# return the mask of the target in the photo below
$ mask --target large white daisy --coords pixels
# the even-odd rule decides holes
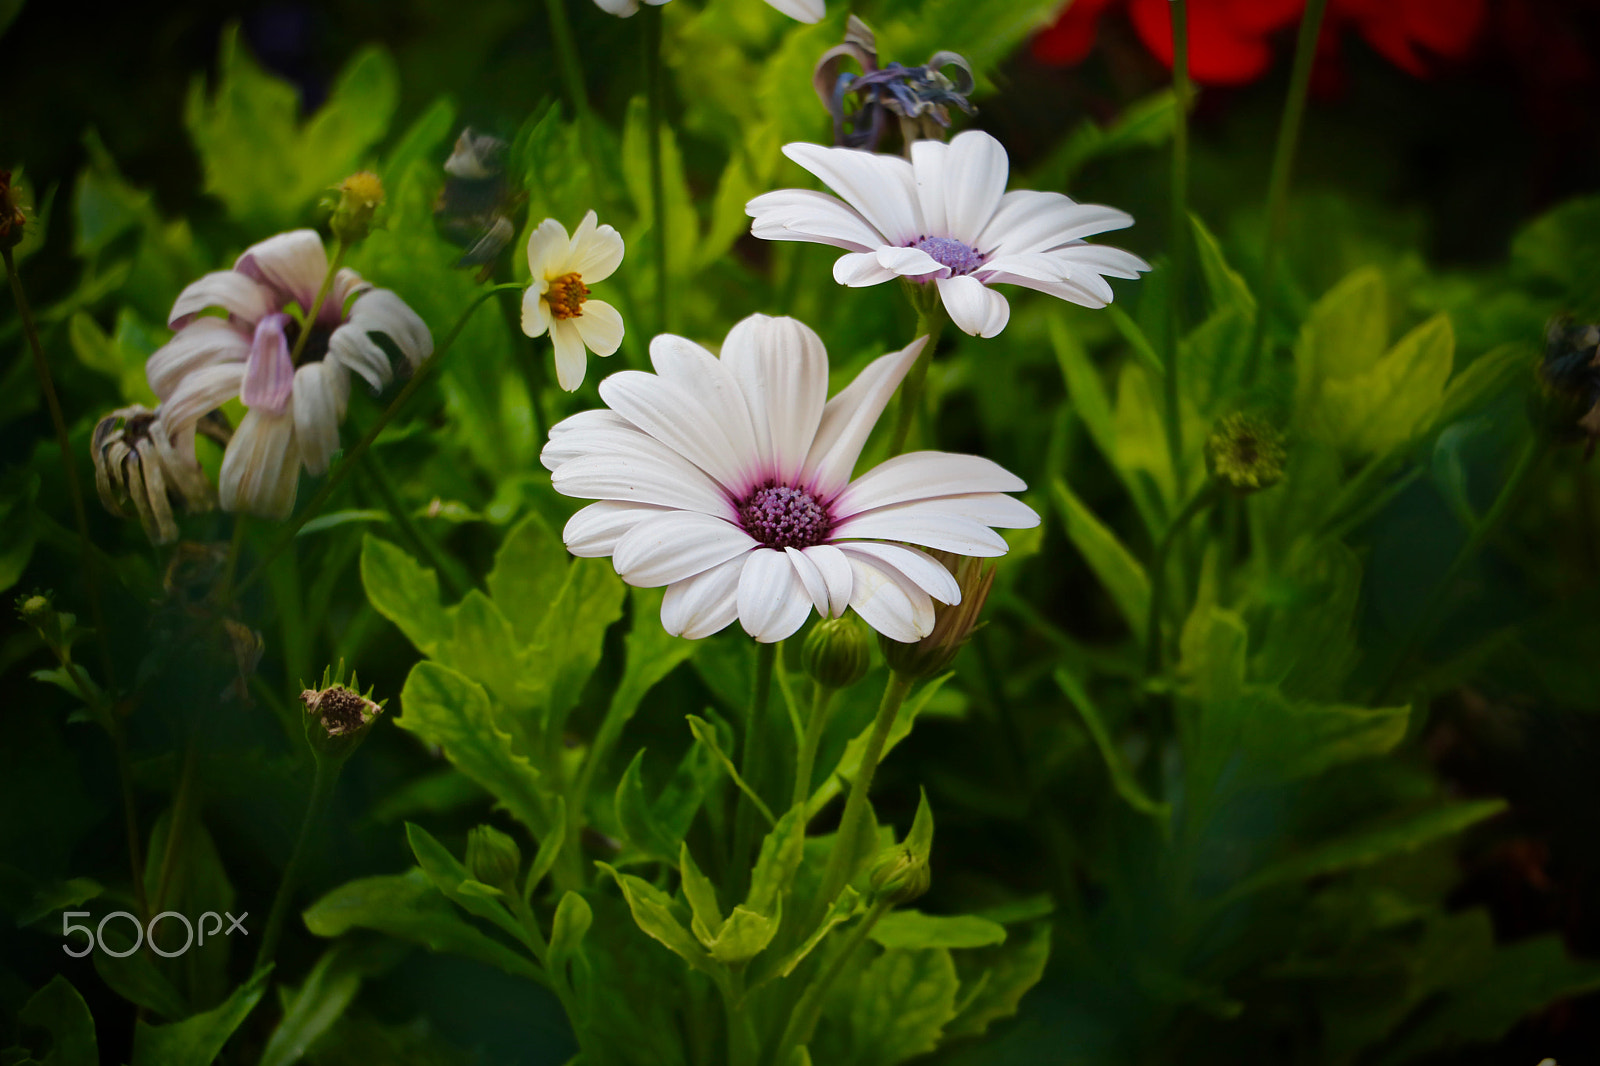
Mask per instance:
[[[434,350],[426,323],[393,292],[371,286],[352,270],[340,269],[314,321],[304,324],[330,266],[320,237],[313,229],[278,234],[245,250],[232,270],[210,273],[186,287],[175,302],[168,323],[178,333],[146,362],[150,385],[161,401],[160,420],[171,441],[191,460],[196,422],[237,395],[248,410],[225,450],[218,491],[223,508],[282,520],[292,512],[301,465],[314,474],[324,473],[339,444],[338,428],[346,412],[352,371],[377,391],[393,378],[389,356],[370,334],[387,335],[413,371]],[[310,330],[297,365],[290,356],[305,329]],[[225,312],[226,317],[202,314],[213,309]]]
[[[826,350],[813,330],[794,319],[753,315],[732,328],[718,356],[681,336],[657,335],[649,347],[656,373],[627,371],[605,378],[599,391],[609,408],[582,412],[554,426],[541,457],[558,492],[599,501],[580,510],[566,525],[563,538],[573,555],[610,558],[625,582],[642,587],[667,586],[661,616],[668,632],[696,639],[719,631],[736,619],[759,642],[779,641],[797,631],[814,608],[825,617],[839,616],[850,606],[872,627],[894,640],[911,642],[931,632],[935,601],[959,603],[960,589],[948,570],[916,545],[972,556],[1004,555],[1008,545],[991,527],[1031,527],[1040,521],[1034,510],[1004,493],[1024,490],[1024,482],[986,458],[929,451],[904,454],[850,478],[872,427],[927,339],[877,359],[830,401]]]
[[[826,15],[825,0],[765,0],[772,8],[801,22],[817,23]],[[621,17],[630,17],[640,9],[640,0],[595,0],[597,6],[609,13]],[[650,6],[663,6],[670,0],[643,0]]]
[[[1122,249],[1086,243],[1084,237],[1132,225],[1131,215],[1108,206],[1079,204],[1061,193],[1006,189],[1009,165],[1005,149],[990,134],[974,130],[961,133],[948,143],[930,140],[913,141],[910,158],[796,142],[784,147],[785,154],[837,191],[843,200],[818,191],[791,189],[752,198],[747,207],[755,237],[826,244],[848,250],[833,266],[839,284],[855,287],[873,285],[899,277],[936,285],[944,307],[956,326],[972,336],[995,337],[1009,320],[1009,305],[994,284],[1017,284],[1089,307],[1103,307],[1114,299],[1106,277],[1135,278],[1150,265]]]
[[[612,225],[598,225],[595,211],[587,212],[572,236],[556,219],[545,219],[530,235],[527,248],[531,279],[529,288],[524,292],[521,325],[528,337],[539,337],[548,330],[553,342],[558,381],[562,389],[573,392],[582,384],[586,368],[586,349],[604,358],[615,353],[624,335],[624,322],[618,310],[604,301],[590,298],[588,284],[605,280],[619,267],[624,254],[624,241]]]

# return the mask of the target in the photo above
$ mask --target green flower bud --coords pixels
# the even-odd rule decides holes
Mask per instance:
[[[821,686],[832,689],[843,689],[860,681],[870,667],[870,630],[852,612],[840,617],[822,620],[812,628],[803,645],[802,662],[806,673]]]
[[[335,237],[345,244],[353,244],[365,238],[373,227],[375,215],[385,201],[385,190],[377,175],[363,171],[346,178],[337,188],[338,196],[330,223],[330,227]]]
[[[961,602],[955,605],[936,604],[934,629],[918,643],[903,643],[880,636],[880,646],[891,669],[896,673],[914,680],[927,678],[945,671],[978,626],[981,612],[993,583],[995,567],[986,560],[936,550],[929,552],[953,574],[961,590]]]
[[[497,889],[509,896],[517,895],[516,883],[520,872],[521,862],[520,850],[513,838],[490,826],[482,825],[470,831],[467,839],[466,864],[474,879]]]
[[[42,628],[50,624],[54,611],[49,595],[37,592],[30,595],[22,596],[17,599],[16,605],[19,616],[25,623],[36,628]]]
[[[902,844],[884,850],[875,862],[871,874],[870,883],[875,895],[896,907],[912,902],[926,893],[931,886],[931,868],[926,856],[919,857],[909,846]]]
[[[1207,469],[1217,482],[1239,494],[1250,494],[1273,486],[1283,479],[1286,454],[1283,434],[1265,419],[1243,412],[1234,412],[1220,420],[1206,441],[1205,450]]]

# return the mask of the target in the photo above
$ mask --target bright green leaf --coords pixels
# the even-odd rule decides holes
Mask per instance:
[[[912,910],[898,910],[883,916],[869,934],[872,940],[887,948],[977,948],[1003,943],[1006,938],[1006,929],[996,922],[975,915],[935,916]]]
[[[260,999],[270,981],[271,969],[263,969],[235,990],[221,1006],[178,1022],[157,1026],[138,1021],[135,1028],[131,1066],[210,1066],[234,1032],[241,1025]]]

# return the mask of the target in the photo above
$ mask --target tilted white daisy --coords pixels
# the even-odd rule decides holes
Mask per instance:
[[[433,352],[433,341],[424,321],[392,291],[374,288],[351,269],[340,269],[315,319],[296,365],[291,357],[329,266],[320,235],[308,228],[277,235],[246,249],[232,270],[210,273],[186,287],[176,300],[168,322],[177,334],[146,361],[147,378],[161,402],[160,421],[171,439],[191,452],[196,422],[237,395],[248,409],[227,447],[220,472],[219,496],[223,508],[282,520],[292,512],[301,465],[314,474],[324,473],[339,444],[338,428],[345,415],[352,371],[377,391],[393,378],[389,356],[370,334],[386,334],[413,370]],[[226,312],[226,317],[202,314],[214,309]]]
[[[541,457],[557,491],[598,501],[575,513],[563,532],[569,551],[581,557],[610,557],[623,580],[640,587],[666,586],[661,622],[672,633],[696,639],[721,630],[736,618],[761,643],[784,639],[802,626],[813,608],[831,618],[852,607],[870,626],[894,640],[915,642],[934,627],[933,601],[958,603],[960,588],[947,569],[915,545],[973,556],[1004,555],[1008,545],[991,527],[1031,528],[1040,520],[1031,508],[1004,493],[1022,491],[1025,483],[987,458],[930,451],[903,454],[852,479],[853,468],[878,417],[927,340],[875,360],[829,401],[827,353],[815,332],[794,319],[754,315],[733,327],[717,356],[681,336],[657,335],[649,347],[656,373],[625,371],[604,379],[599,391],[609,408],[582,412],[554,426]]]
[[[531,280],[523,298],[521,326],[526,335],[537,338],[549,330],[554,347],[558,382],[563,390],[574,391],[582,384],[586,368],[586,348],[602,358],[615,353],[624,335],[624,322],[619,312],[607,302],[589,298],[588,283],[606,280],[619,267],[624,254],[624,242],[612,225],[597,226],[596,212],[588,211],[571,237],[559,221],[546,218],[530,235],[527,248]]]
[[[1009,318],[1009,305],[993,284],[1017,284],[1089,307],[1103,307],[1114,299],[1106,277],[1135,278],[1150,265],[1122,249],[1086,243],[1084,237],[1132,225],[1129,214],[1106,206],[1081,204],[1055,191],[1006,190],[1009,164],[1005,150],[992,135],[977,130],[962,132],[949,143],[922,139],[912,143],[911,160],[853,149],[792,142],[783,152],[837,191],[842,199],[812,190],[782,190],[757,196],[747,204],[753,235],[766,239],[823,243],[848,250],[833,266],[839,284],[855,287],[874,285],[899,277],[934,285],[954,325],[973,336],[993,337],[1002,331]]]
[[[801,22],[808,23],[817,23],[826,15],[825,0],[765,0],[772,8]],[[608,13],[624,18],[633,16],[640,8],[640,0],[595,0],[597,6]],[[663,6],[670,0],[643,0],[650,6]]]

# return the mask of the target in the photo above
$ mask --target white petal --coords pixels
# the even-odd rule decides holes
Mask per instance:
[[[203,368],[186,375],[160,409],[161,419],[174,436],[187,431],[192,436],[197,421],[239,394],[244,372],[244,365],[237,363],[223,363]]]
[[[932,631],[935,618],[932,600],[926,592],[895,569],[874,559],[849,550],[842,550],[852,567],[854,586],[850,604],[868,625],[890,639],[908,643],[917,641]]]
[[[974,493],[962,495],[952,495],[894,504],[884,508],[862,512],[849,519],[890,511],[907,514],[931,511],[973,520],[988,526],[1002,528],[1032,528],[1040,524],[1040,516],[1027,504],[1014,497],[1000,493]]]
[[[608,450],[609,442],[632,435],[645,435],[625,419],[609,410],[599,408],[581,412],[550,428],[550,438],[540,453],[540,462],[552,472],[569,459]]]
[[[729,434],[727,424],[702,402],[708,398],[689,391],[660,376],[637,371],[626,371],[608,376],[600,385],[600,397],[627,421],[675,451],[717,480],[731,495],[742,496],[748,489],[751,449],[749,434]],[[745,413],[740,401],[740,414]]]
[[[936,280],[942,302],[953,323],[969,335],[992,338],[1003,330],[1009,319],[1009,305],[1001,294],[987,287],[971,275]]]
[[[352,306],[353,299],[373,290],[374,286],[365,280],[355,271],[349,268],[341,268],[337,273],[328,298],[319,317],[328,319],[328,325],[335,326],[342,320],[346,308]]]
[[[1014,284],[1042,292],[1073,303],[1092,308],[1101,308],[1109,304],[1115,295],[1108,284],[1099,274],[1088,272],[1079,280],[1041,281],[1034,278],[1008,274],[998,274],[988,279],[990,284],[1001,283]]]
[[[912,247],[897,247],[883,246],[876,250],[876,258],[880,266],[901,276],[923,278],[932,276],[947,277],[950,273],[950,269],[942,265],[926,252]]]
[[[976,246],[982,233],[994,214],[1005,192],[1009,166],[1005,149],[995,137],[981,130],[969,130],[957,135],[950,143],[942,174],[945,186],[945,197],[949,235],[971,246]]]
[[[754,425],[743,392],[728,366],[701,345],[675,335],[663,334],[652,339],[649,348],[651,360],[660,378],[678,387],[680,393],[694,399],[706,422],[715,424],[726,439],[721,465],[730,479],[722,482],[734,495],[742,497],[751,487],[758,471],[759,461]],[[713,472],[721,480],[724,474]]]
[[[289,401],[295,372],[285,330],[291,320],[287,314],[275,313],[263,318],[256,328],[250,353],[245,363],[240,398],[247,407],[259,407],[273,414],[282,413]]]
[[[890,245],[908,245],[926,235],[916,197],[912,166],[902,158],[846,148],[829,148],[807,143],[790,143],[783,148],[785,155],[824,181],[886,238]]]
[[[1133,223],[1132,216],[1108,206],[1079,204],[1060,193],[1029,190],[1015,190],[1005,195],[978,239],[978,246],[992,254],[1018,254],[1051,249],[1083,237],[1128,227]]]
[[[991,557],[1004,555],[1009,548],[1001,536],[980,522],[926,508],[904,512],[896,508],[883,508],[852,517],[838,524],[831,533],[834,542],[842,545],[856,538],[863,538],[900,541],[974,557]]]
[[[581,314],[571,319],[584,345],[598,356],[605,357],[612,355],[618,348],[624,335],[624,324],[621,314],[610,304],[600,300],[588,299],[583,303]]]
[[[203,367],[223,363],[241,363],[248,357],[251,346],[251,333],[225,319],[213,317],[202,317],[181,328],[169,342],[151,355],[146,362],[146,375],[152,390],[162,400],[167,400],[186,375]]]
[[[330,351],[338,345],[341,335],[358,334],[368,345],[373,344],[365,334],[378,333],[388,337],[406,360],[413,372],[433,351],[433,340],[425,323],[419,315],[395,293],[386,289],[371,289],[358,297],[350,308],[348,321],[336,330],[330,340]],[[384,354],[383,363],[387,368],[389,358]]]
[[[905,454],[885,461],[854,480],[832,505],[833,514],[840,519],[870,509],[913,500],[944,496],[999,492],[1021,492],[1027,487],[1024,481],[990,460],[977,456],[931,451],[919,451]]]
[[[928,339],[924,335],[900,351],[879,357],[866,367],[853,382],[834,397],[825,408],[802,473],[802,480],[818,498],[829,499],[847,484],[860,454],[873,428],[892,395],[923,349]]]
[[[849,605],[854,589],[854,575],[848,559],[837,547],[825,544],[803,548],[803,554],[817,569],[826,584],[828,595],[828,610],[824,612],[827,617],[840,617]]]
[[[570,271],[578,273],[585,284],[603,281],[617,269],[624,256],[624,242],[617,230],[611,225],[598,226],[596,213],[591,210],[585,215],[571,241],[568,262]]]
[[[572,392],[581,386],[586,371],[587,353],[580,333],[570,319],[553,319],[550,328],[553,344],[558,383],[563,390]]]
[[[954,236],[948,213],[945,169],[951,147],[942,141],[922,139],[911,144],[911,159],[914,175],[914,182],[925,227],[924,236]]]
[[[572,555],[586,558],[611,556],[619,539],[644,519],[669,513],[667,509],[606,500],[591,504],[577,511],[567,522],[562,535],[564,544]]]
[[[616,442],[608,452],[580,456],[561,464],[552,474],[552,485],[560,493],[581,498],[618,500],[698,511],[736,522],[738,516],[727,494],[712,479],[673,450],[640,432],[635,439]]]
[[[915,548],[894,544],[884,544],[861,541],[853,541],[838,545],[847,556],[865,557],[904,576],[934,599],[949,605],[960,604],[961,590],[955,578],[943,564],[930,555]]]
[[[234,269],[271,287],[284,297],[298,303],[305,314],[309,313],[328,270],[328,262],[321,238],[315,230],[301,229],[276,235],[250,247],[237,260]]]
[[[661,610],[662,625],[669,634],[692,639],[699,639],[720,631],[734,621],[738,614],[737,591],[748,556],[741,556],[688,579],[669,585],[664,595]]]
[[[893,271],[882,266],[875,251],[868,252],[850,252],[836,260],[833,269],[834,277],[837,283],[850,287],[864,287],[879,284],[899,276]]]
[[[199,313],[212,308],[224,309],[232,317],[251,328],[265,314],[278,309],[272,291],[246,275],[230,270],[206,274],[183,289],[174,304],[168,322],[169,328],[180,329],[195,321]]]
[[[752,217],[752,234],[763,239],[800,241],[827,244],[856,251],[869,251],[885,243],[885,238],[858,212],[834,196],[815,190],[787,189],[763,194],[752,199],[746,204],[746,213]]]
[[[1064,265],[1069,277],[1081,277],[1085,266],[1102,275],[1132,280],[1151,269],[1150,265],[1140,257],[1117,247],[1079,242],[1045,253],[1054,261]]]
[[[253,409],[245,416],[226,449],[219,477],[219,493],[222,506],[227,511],[244,511],[264,518],[283,520],[293,511],[300,464],[292,414],[272,415]]]
[[[531,277],[535,283],[566,273],[571,269],[565,261],[570,249],[570,238],[564,226],[554,218],[547,218],[530,234],[527,249]]]
[[[820,616],[829,617],[830,603],[826,580],[814,562],[808,558],[798,549],[787,546],[784,551]]]
[[[521,319],[521,329],[529,337],[540,337],[549,327],[550,317],[544,296],[545,286],[537,279],[523,292]]]
[[[819,23],[826,14],[824,0],[766,0],[769,5],[780,12],[804,23]]]
[[[304,464],[310,474],[319,475],[327,471],[332,456],[339,446],[338,428],[344,416],[349,392],[349,373],[336,363],[327,360],[302,366],[295,372],[292,399],[296,438]]]
[[[760,643],[772,643],[789,637],[803,625],[812,608],[812,602],[794,566],[784,552],[759,547],[746,557],[737,592],[738,618],[745,631]]]
[[[612,562],[618,574],[627,582],[638,587],[655,587],[680,581],[755,549],[758,545],[748,534],[730,522],[693,511],[670,511],[642,520],[618,540]]]
[[[774,318],[759,314],[748,317],[734,326],[725,339],[721,358],[746,397],[762,466],[780,483],[792,483],[799,474],[811,446],[826,403],[828,367],[826,350],[817,334],[807,326],[791,317]]]

